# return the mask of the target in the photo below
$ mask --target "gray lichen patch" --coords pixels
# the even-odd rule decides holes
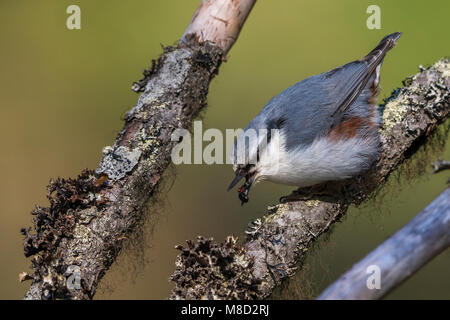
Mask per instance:
[[[417,112],[419,108],[424,108],[433,113],[438,105],[444,106],[449,101],[449,92],[448,88],[450,84],[449,75],[450,77],[450,60],[445,58],[435,63],[434,65],[426,69],[421,67],[422,72],[411,77],[404,81],[405,88],[395,90],[393,96],[387,99],[385,108],[383,114],[383,126],[380,131],[386,136],[390,134],[390,130],[400,123],[404,122],[405,118],[412,112]]]
[[[308,207],[318,207],[320,203],[320,201],[316,199],[312,200],[309,200],[305,201],[305,205]]]
[[[101,162],[96,170],[97,175],[102,173],[107,174],[109,179],[116,181],[121,179],[136,166],[143,151],[139,149],[128,150],[125,146],[121,146],[115,149],[108,146],[103,149],[103,156]]]
[[[159,104],[156,102],[163,100],[164,95],[166,95],[168,91],[174,91],[178,90],[186,79],[192,66],[191,59],[193,55],[193,51],[186,48],[180,48],[166,53],[165,58],[157,77],[152,78],[146,85],[145,92],[141,95],[135,108],[128,113],[131,114],[135,113],[141,109],[143,105],[157,105],[164,108],[164,104]]]
[[[154,128],[154,126],[153,125],[149,125],[148,129],[142,128],[141,131],[137,134],[136,139],[138,146],[139,149],[143,150],[154,149],[153,151],[156,152],[157,150],[156,148],[160,145],[160,141],[158,139],[158,129]]]
[[[407,108],[408,103],[407,99],[403,96],[389,102],[386,106],[383,113],[383,130],[384,132],[393,128],[397,124],[401,122],[406,114],[408,109]]]
[[[434,68],[441,73],[443,78],[450,78],[450,59],[446,58],[444,58],[435,63],[435,65],[433,65],[433,69]]]

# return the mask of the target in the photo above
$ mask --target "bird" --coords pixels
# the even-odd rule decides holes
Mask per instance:
[[[395,46],[402,33],[397,31],[384,37],[374,49],[361,59],[345,64],[330,71],[309,77],[293,85],[271,99],[260,112],[243,130],[236,139],[231,155],[231,161],[235,176],[228,188],[228,192],[245,177],[245,183],[237,190],[242,205],[249,200],[248,194],[254,182],[265,181],[302,188],[325,184],[334,181],[344,180],[361,174],[368,170],[380,154],[380,139],[379,128],[381,124],[381,115],[377,105],[377,96],[380,90],[380,69],[387,52]]]

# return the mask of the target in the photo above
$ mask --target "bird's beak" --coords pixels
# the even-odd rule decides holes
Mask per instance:
[[[228,188],[227,191],[230,191],[241,179],[245,177],[245,175],[241,175],[238,173],[237,172],[235,177]]]

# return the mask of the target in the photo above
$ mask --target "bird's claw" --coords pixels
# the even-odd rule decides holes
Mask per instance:
[[[343,196],[343,190],[339,186],[332,183],[323,183],[325,184],[320,184],[312,186],[313,187],[300,188],[296,190],[292,191],[292,193],[286,196],[284,196],[279,199],[280,203],[285,203],[295,201],[307,201],[319,196],[324,197],[324,196],[336,198],[336,197]]]
[[[299,189],[292,191],[291,194],[290,194],[286,196],[280,197],[279,202],[281,203],[285,203],[295,201],[306,201],[311,199],[315,194],[312,189],[313,188],[299,188]]]

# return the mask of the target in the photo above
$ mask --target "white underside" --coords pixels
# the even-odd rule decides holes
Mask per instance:
[[[274,139],[269,144],[265,152],[261,154],[260,160],[257,166],[257,180],[267,180],[277,183],[302,187],[311,186],[322,182],[345,179],[359,174],[368,169],[373,161],[376,157],[378,149],[378,141],[376,137],[368,138],[352,138],[335,142],[326,137],[316,139],[309,147],[303,147],[287,152],[284,146],[284,139],[281,133],[279,139]]]

